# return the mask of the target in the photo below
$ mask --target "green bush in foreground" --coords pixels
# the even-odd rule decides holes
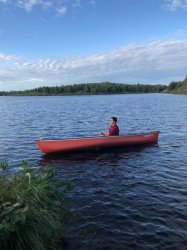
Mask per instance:
[[[67,210],[64,203],[64,193],[69,186],[67,182],[54,180],[54,168],[47,166],[44,167],[39,170],[32,168],[26,163],[24,163],[22,171],[11,176],[7,175],[1,175],[0,178],[0,248],[5,250],[18,249],[23,250],[31,249],[36,250],[57,249],[57,242],[62,236],[63,225],[62,221],[67,213]],[[0,166],[4,171],[7,165],[3,163]]]

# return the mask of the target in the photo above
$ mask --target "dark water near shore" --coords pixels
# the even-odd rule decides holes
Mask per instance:
[[[58,176],[72,181],[74,186],[73,191],[69,193],[67,198],[72,204],[72,210],[77,212],[78,216],[70,221],[65,231],[69,249],[187,249],[187,96],[181,95],[153,94],[143,94],[139,95],[74,96],[60,97],[0,97],[0,160],[8,160],[13,172],[19,169],[21,160],[25,159],[34,164],[52,163],[56,168]],[[109,120],[112,115],[118,116],[121,134],[144,132],[155,130],[161,130],[158,145],[120,150],[112,152],[77,154],[54,157],[43,157],[36,147],[35,142],[38,138],[53,139],[92,136],[97,136],[99,131],[107,129]]]

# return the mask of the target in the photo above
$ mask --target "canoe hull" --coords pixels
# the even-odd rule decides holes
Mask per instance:
[[[36,143],[41,152],[45,154],[58,153],[62,153],[69,152],[86,150],[103,149],[121,147],[136,145],[140,145],[153,143],[157,143],[159,134],[159,131],[154,131],[148,133],[131,135],[119,136],[110,136],[106,137],[88,138],[78,139],[56,140],[44,140],[36,141]]]

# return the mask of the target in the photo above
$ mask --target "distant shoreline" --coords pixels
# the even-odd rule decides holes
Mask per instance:
[[[30,97],[34,96],[43,97],[41,96],[46,97],[44,96],[48,97],[52,96],[50,97],[57,96],[55,97],[66,96],[93,96],[110,95],[126,95],[141,94],[139,95],[144,94],[173,94],[175,93],[163,92],[148,92],[150,93],[144,92],[140,93],[136,92],[132,93],[106,93],[90,94],[85,94],[87,93],[79,94],[66,94],[50,95],[36,95],[38,94],[34,95],[14,95],[16,94],[12,95],[0,95],[2,97],[26,97],[26,96]]]
[[[92,83],[88,83],[69,85],[65,85],[50,87],[45,86],[37,88],[27,90],[17,91],[0,91],[0,96],[70,96],[93,95],[103,95],[126,94],[135,94],[158,93],[162,93],[183,94],[187,94],[187,78],[185,78],[184,81],[176,82],[171,82],[168,86],[164,85],[138,84],[132,84],[114,83],[110,82]]]
[[[114,94],[124,94],[145,93],[159,93],[163,91],[168,87],[165,85],[133,84],[127,84],[115,83],[107,82],[103,82],[101,83],[88,83],[82,84],[66,85],[50,87],[45,86],[33,89],[26,90],[20,91],[0,91],[0,95],[3,96],[58,96],[79,95],[93,95]]]

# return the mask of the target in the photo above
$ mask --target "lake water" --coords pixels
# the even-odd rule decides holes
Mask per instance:
[[[187,249],[187,95],[153,94],[127,95],[76,96],[56,97],[0,97],[0,161],[7,159],[12,171],[16,171],[20,168],[20,164],[23,159],[37,165],[49,163],[55,166],[58,176],[72,181],[75,189],[67,195],[67,199],[71,202],[72,210],[79,214],[69,222],[65,230],[65,236],[67,241],[68,249],[180,249]],[[74,138],[88,136],[98,136],[99,131],[108,129],[109,120],[111,116],[117,116],[121,134],[135,133],[159,130],[160,134],[158,145],[121,150],[112,152],[77,154],[47,158],[42,156],[36,146],[35,141],[40,138],[47,139]]]

